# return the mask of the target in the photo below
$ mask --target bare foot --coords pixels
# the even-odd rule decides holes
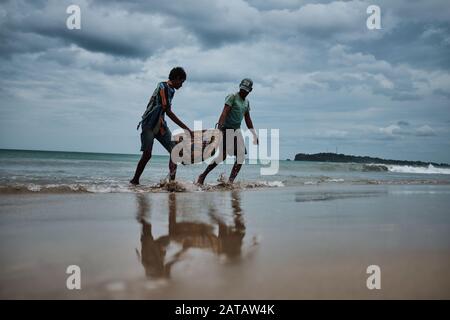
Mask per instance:
[[[139,185],[139,181],[137,181],[133,179],[129,181],[130,184],[135,185]]]
[[[206,177],[202,175],[201,174],[198,178],[196,183],[199,185],[203,185],[204,183],[204,181]]]

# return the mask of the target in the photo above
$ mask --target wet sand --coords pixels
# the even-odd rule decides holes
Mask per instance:
[[[373,186],[338,185],[334,186],[313,186],[206,192],[119,194],[0,194],[0,299],[26,298],[87,299],[105,298],[138,299],[344,299],[450,299],[450,186],[405,185]],[[67,265],[78,265],[81,269],[81,290],[67,290],[66,285]],[[381,290],[368,290],[366,269],[370,264],[381,267]]]

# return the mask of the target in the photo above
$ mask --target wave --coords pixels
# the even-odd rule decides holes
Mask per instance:
[[[23,184],[5,185],[0,186],[0,194],[32,193],[101,193],[124,192],[133,192],[129,188],[119,185],[106,185],[84,184],[43,184],[27,183],[23,183]]]
[[[450,180],[446,179],[428,179],[424,177],[422,178],[414,178],[408,177],[405,179],[401,179],[398,177],[394,177],[394,179],[390,179],[386,176],[379,179],[373,179],[358,177],[346,177],[345,179],[339,178],[320,177],[298,178],[293,178],[285,181],[286,186],[299,186],[338,185],[446,185],[450,184]]]
[[[220,179],[216,182],[207,184],[200,186],[193,182],[180,180],[172,182],[167,180],[162,180],[158,183],[134,186],[124,182],[82,183],[55,183],[51,184],[47,183],[33,183],[29,182],[0,184],[0,194],[22,194],[20,193],[37,194],[92,193],[155,193],[178,192],[201,192],[218,191],[241,190],[273,188],[302,186],[337,185],[345,184],[350,185],[446,185],[450,184],[450,180],[435,179],[347,179],[335,178],[320,176],[318,177],[292,177],[289,179],[281,181],[277,180],[271,181],[241,181],[230,184],[224,179]]]
[[[353,198],[358,198],[379,196],[387,193],[384,191],[367,191],[361,190],[363,191],[341,192],[343,191],[313,192],[309,192],[297,193],[295,199],[296,202],[305,202],[322,201],[326,201],[342,199]]]
[[[402,173],[425,174],[450,174],[450,168],[437,168],[431,164],[425,167],[423,166],[419,166],[397,165],[373,164],[365,164],[363,167],[363,171],[380,172],[384,171],[389,172]]]
[[[306,181],[302,181],[301,184],[306,185],[316,185],[326,183],[340,183],[345,182],[345,180],[341,178],[320,177],[319,177],[315,179],[307,179]]]
[[[450,174],[450,168],[437,168],[430,164],[429,166],[425,167],[407,166],[391,165],[387,165],[387,167],[390,172],[405,173],[429,174]]]
[[[362,171],[367,172],[385,172],[389,171],[389,169],[387,165],[379,164],[364,164],[363,167]]]
[[[172,181],[162,180],[161,182],[151,185],[140,185],[136,186],[125,183],[107,184],[42,184],[28,183],[5,185],[0,185],[0,194],[42,193],[56,194],[67,193],[146,193],[151,192],[155,193],[170,192],[190,192],[213,191],[220,191],[246,189],[283,187],[285,185],[280,181],[272,181],[238,182],[233,184],[222,182],[207,184],[200,186],[192,182],[184,181]]]

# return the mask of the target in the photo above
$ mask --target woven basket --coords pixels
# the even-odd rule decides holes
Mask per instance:
[[[177,144],[183,144],[180,152],[180,156],[183,159],[182,164],[191,164],[198,163],[202,162],[215,155],[218,150],[220,143],[222,140],[222,132],[218,129],[209,129],[207,130],[197,130],[193,132],[193,136],[189,137],[188,138],[186,134],[182,133],[174,135],[174,139]],[[190,157],[182,155],[184,150],[190,150]]]

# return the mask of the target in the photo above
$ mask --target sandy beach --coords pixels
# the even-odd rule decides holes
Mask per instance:
[[[137,300],[151,319],[222,318],[247,318],[256,314],[278,319],[307,314],[300,300],[369,300],[370,307],[357,315],[363,317],[373,311],[373,300],[415,300],[401,311],[417,314],[417,300],[450,300],[450,1],[276,0],[148,1],[52,1],[0,0],[0,300],[9,300],[16,317],[17,300],[112,300],[115,307],[100,306],[119,316],[118,300]],[[356,314],[354,306],[323,308],[312,302],[313,313]],[[134,303],[120,311],[129,318]],[[47,314],[53,309],[34,301]],[[79,308],[80,317],[89,314]]]
[[[116,193],[102,194],[77,193],[59,194],[0,194],[0,298],[63,299],[106,298],[119,299],[378,299],[450,299],[450,217],[447,212],[450,205],[450,185],[318,185],[291,187],[205,192]],[[66,267],[77,264],[81,269],[81,290],[67,290],[66,285]],[[377,264],[381,270],[381,290],[368,290],[366,267]]]

